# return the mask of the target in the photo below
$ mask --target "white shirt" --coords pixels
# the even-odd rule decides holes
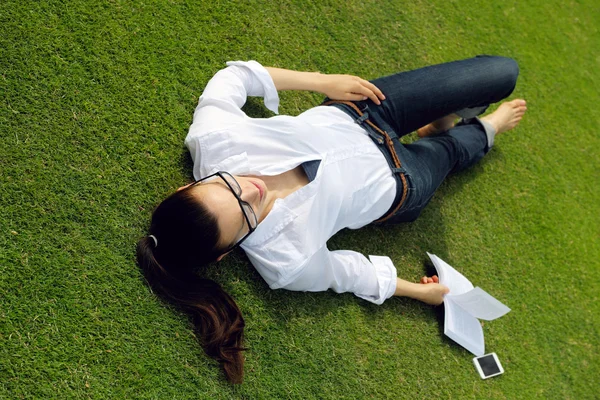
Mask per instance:
[[[276,116],[269,118],[250,118],[241,109],[248,96],[262,96],[267,108],[278,114],[279,98],[273,81],[267,70],[255,61],[243,62],[230,62],[210,80],[200,98],[185,143],[194,162],[193,172],[196,179],[223,170],[235,175],[275,175],[291,170],[305,161],[321,160],[315,180],[284,198],[276,200],[270,212],[241,246],[257,270],[272,289],[282,288],[299,291],[321,291],[332,289],[338,293],[352,292],[359,297],[377,304],[392,296],[396,288],[396,269],[388,256],[372,256],[368,259],[360,253],[345,250],[328,251],[327,244],[328,239],[343,228],[357,229],[379,218],[391,207],[396,191],[396,184],[386,160],[362,127],[353,122],[352,118],[336,107],[322,106],[312,108],[297,116]]]

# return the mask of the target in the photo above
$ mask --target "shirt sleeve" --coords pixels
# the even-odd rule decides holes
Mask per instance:
[[[248,96],[254,96],[263,97],[265,106],[274,113],[278,113],[279,97],[274,83],[269,73],[260,63],[253,61],[227,61],[227,67],[217,72],[207,84],[200,98],[194,114],[193,128],[201,132],[207,132],[217,130],[239,122],[245,115],[241,108],[245,103]]]
[[[338,293],[351,292],[358,297],[379,305],[394,294],[396,288],[397,272],[390,258],[383,256],[369,256],[369,259],[357,252],[344,250],[330,251],[324,246],[300,269],[300,273],[290,282],[282,286],[276,285],[271,285],[271,289],[280,287],[288,290],[301,291],[323,291],[331,289]]]

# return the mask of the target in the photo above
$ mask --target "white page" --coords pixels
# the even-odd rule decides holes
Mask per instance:
[[[504,315],[510,311],[508,307],[490,295],[479,287],[475,287],[474,289],[468,292],[458,295],[449,296],[453,302],[460,306],[464,310],[473,316],[477,318],[490,321],[498,318]]]
[[[450,289],[449,295],[459,295],[468,292],[474,288],[470,281],[448,264],[435,255],[427,253],[437,270],[440,283],[446,286]]]
[[[483,330],[478,320],[447,298],[444,303],[445,307],[445,315],[444,332],[447,336],[472,353],[477,356],[484,355],[485,349]]]

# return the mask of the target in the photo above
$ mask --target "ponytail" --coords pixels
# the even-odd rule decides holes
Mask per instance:
[[[220,254],[217,247],[218,237],[218,230],[215,218],[189,194],[189,188],[174,194],[159,205],[153,214],[151,228],[152,236],[147,236],[140,239],[137,246],[137,261],[151,289],[162,299],[189,315],[194,326],[194,330],[206,354],[219,362],[229,382],[236,384],[242,383],[243,377],[243,332],[245,324],[240,310],[231,296],[222,289],[220,285],[209,279],[203,279],[194,272],[195,267],[215,260]]]

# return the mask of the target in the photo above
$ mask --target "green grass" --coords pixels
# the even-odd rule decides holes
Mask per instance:
[[[594,399],[600,374],[599,196],[600,12],[596,1],[425,1],[265,2],[119,1],[19,2],[7,0],[0,7],[0,398],[363,398]],[[208,79],[229,60],[256,59],[264,65],[329,73],[349,73],[368,78],[483,53],[510,56],[519,61],[521,74],[514,96],[528,99],[528,113],[518,129],[498,138],[496,147],[479,165],[447,181],[417,222],[390,228],[370,227],[357,231],[343,231],[330,241],[330,247],[391,256],[401,277],[415,280],[422,275],[426,250],[437,254],[513,309],[511,313],[484,326],[487,350],[497,352],[506,370],[505,375],[484,382],[476,375],[469,353],[441,334],[440,310],[407,299],[392,299],[378,307],[348,294],[271,291],[240,252],[207,272],[233,295],[247,319],[247,354],[245,384],[236,388],[228,384],[217,366],[196,343],[186,318],[160,303],[146,287],[134,261],[135,240],[146,233],[152,208],[179,186],[191,180],[190,161],[183,144],[197,99]],[[321,100],[320,94],[284,91],[280,112],[295,115]],[[268,115],[253,98],[247,108],[252,115]]]

